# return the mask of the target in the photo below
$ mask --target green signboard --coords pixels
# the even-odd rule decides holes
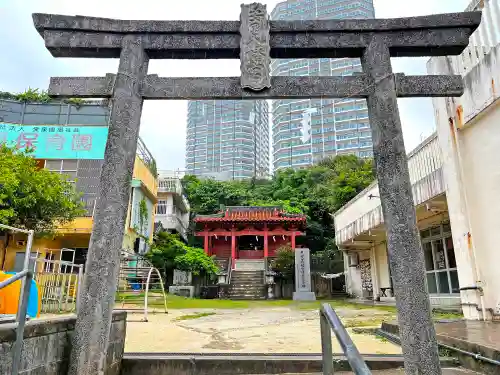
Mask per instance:
[[[104,159],[104,154],[108,133],[108,128],[103,126],[64,126],[42,125],[31,126],[14,124],[0,123],[0,143],[5,143],[9,146],[24,149],[28,148],[33,150],[33,157],[40,159]]]

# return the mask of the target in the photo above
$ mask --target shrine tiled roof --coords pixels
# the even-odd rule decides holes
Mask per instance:
[[[245,222],[270,221],[306,222],[306,216],[299,214],[289,214],[284,212],[281,207],[265,207],[243,206],[231,206],[226,208],[218,214],[210,215],[197,215],[194,220],[196,222],[232,222],[236,221]]]

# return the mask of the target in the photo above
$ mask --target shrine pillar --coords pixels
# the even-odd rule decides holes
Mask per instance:
[[[296,233],[294,230],[291,235],[291,246],[292,250],[295,250],[296,246]]]
[[[209,240],[208,233],[205,233],[204,236],[204,250],[205,254],[209,255]]]
[[[236,251],[236,237],[234,233],[234,231],[231,236],[231,249],[232,269],[236,268],[235,267]]]
[[[267,224],[265,224],[264,231],[264,259],[267,259],[269,255],[268,242],[268,231]]]

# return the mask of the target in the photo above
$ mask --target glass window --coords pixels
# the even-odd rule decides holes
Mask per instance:
[[[62,160],[46,160],[45,168],[51,171],[60,171],[61,169],[61,164]]]
[[[428,273],[427,276],[427,281],[428,293],[431,294],[436,294],[437,292],[437,288],[436,277],[435,273]]]
[[[448,294],[450,293],[450,289],[448,277],[448,273],[447,271],[443,271],[441,272],[437,272],[439,283],[439,293],[444,294]]]
[[[436,266],[438,270],[442,270],[447,268],[446,265],[446,261],[443,243],[442,240],[436,240],[432,242],[435,250],[434,256],[435,255]]]
[[[459,284],[452,238],[446,231],[445,225],[421,231],[421,233],[426,272],[427,287],[430,294],[446,294],[459,293]],[[441,233],[447,233],[446,236]]]
[[[434,270],[434,266],[432,250],[432,246],[430,242],[423,244],[424,255],[425,259],[425,267],[426,271]]]
[[[452,293],[459,293],[459,287],[458,274],[456,270],[454,271],[450,271],[450,277]]]
[[[447,237],[445,240],[446,249],[447,253],[448,263],[449,268],[456,268],[456,262],[454,250],[452,237]]]

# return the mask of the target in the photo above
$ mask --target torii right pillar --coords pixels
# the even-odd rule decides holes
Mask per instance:
[[[436,336],[431,314],[431,306],[426,288],[424,268],[424,258],[416,223],[416,218],[406,154],[396,94],[396,85],[391,65],[389,48],[382,37],[374,36],[365,50],[361,60],[364,73],[373,78],[375,86],[373,93],[366,98],[372,131],[374,157],[382,207],[385,222],[393,225],[387,225],[388,250],[391,275],[398,281],[394,283],[398,315],[399,331],[403,352],[406,360],[409,356],[419,358],[418,362],[405,360],[405,371],[407,375],[441,374]]]

